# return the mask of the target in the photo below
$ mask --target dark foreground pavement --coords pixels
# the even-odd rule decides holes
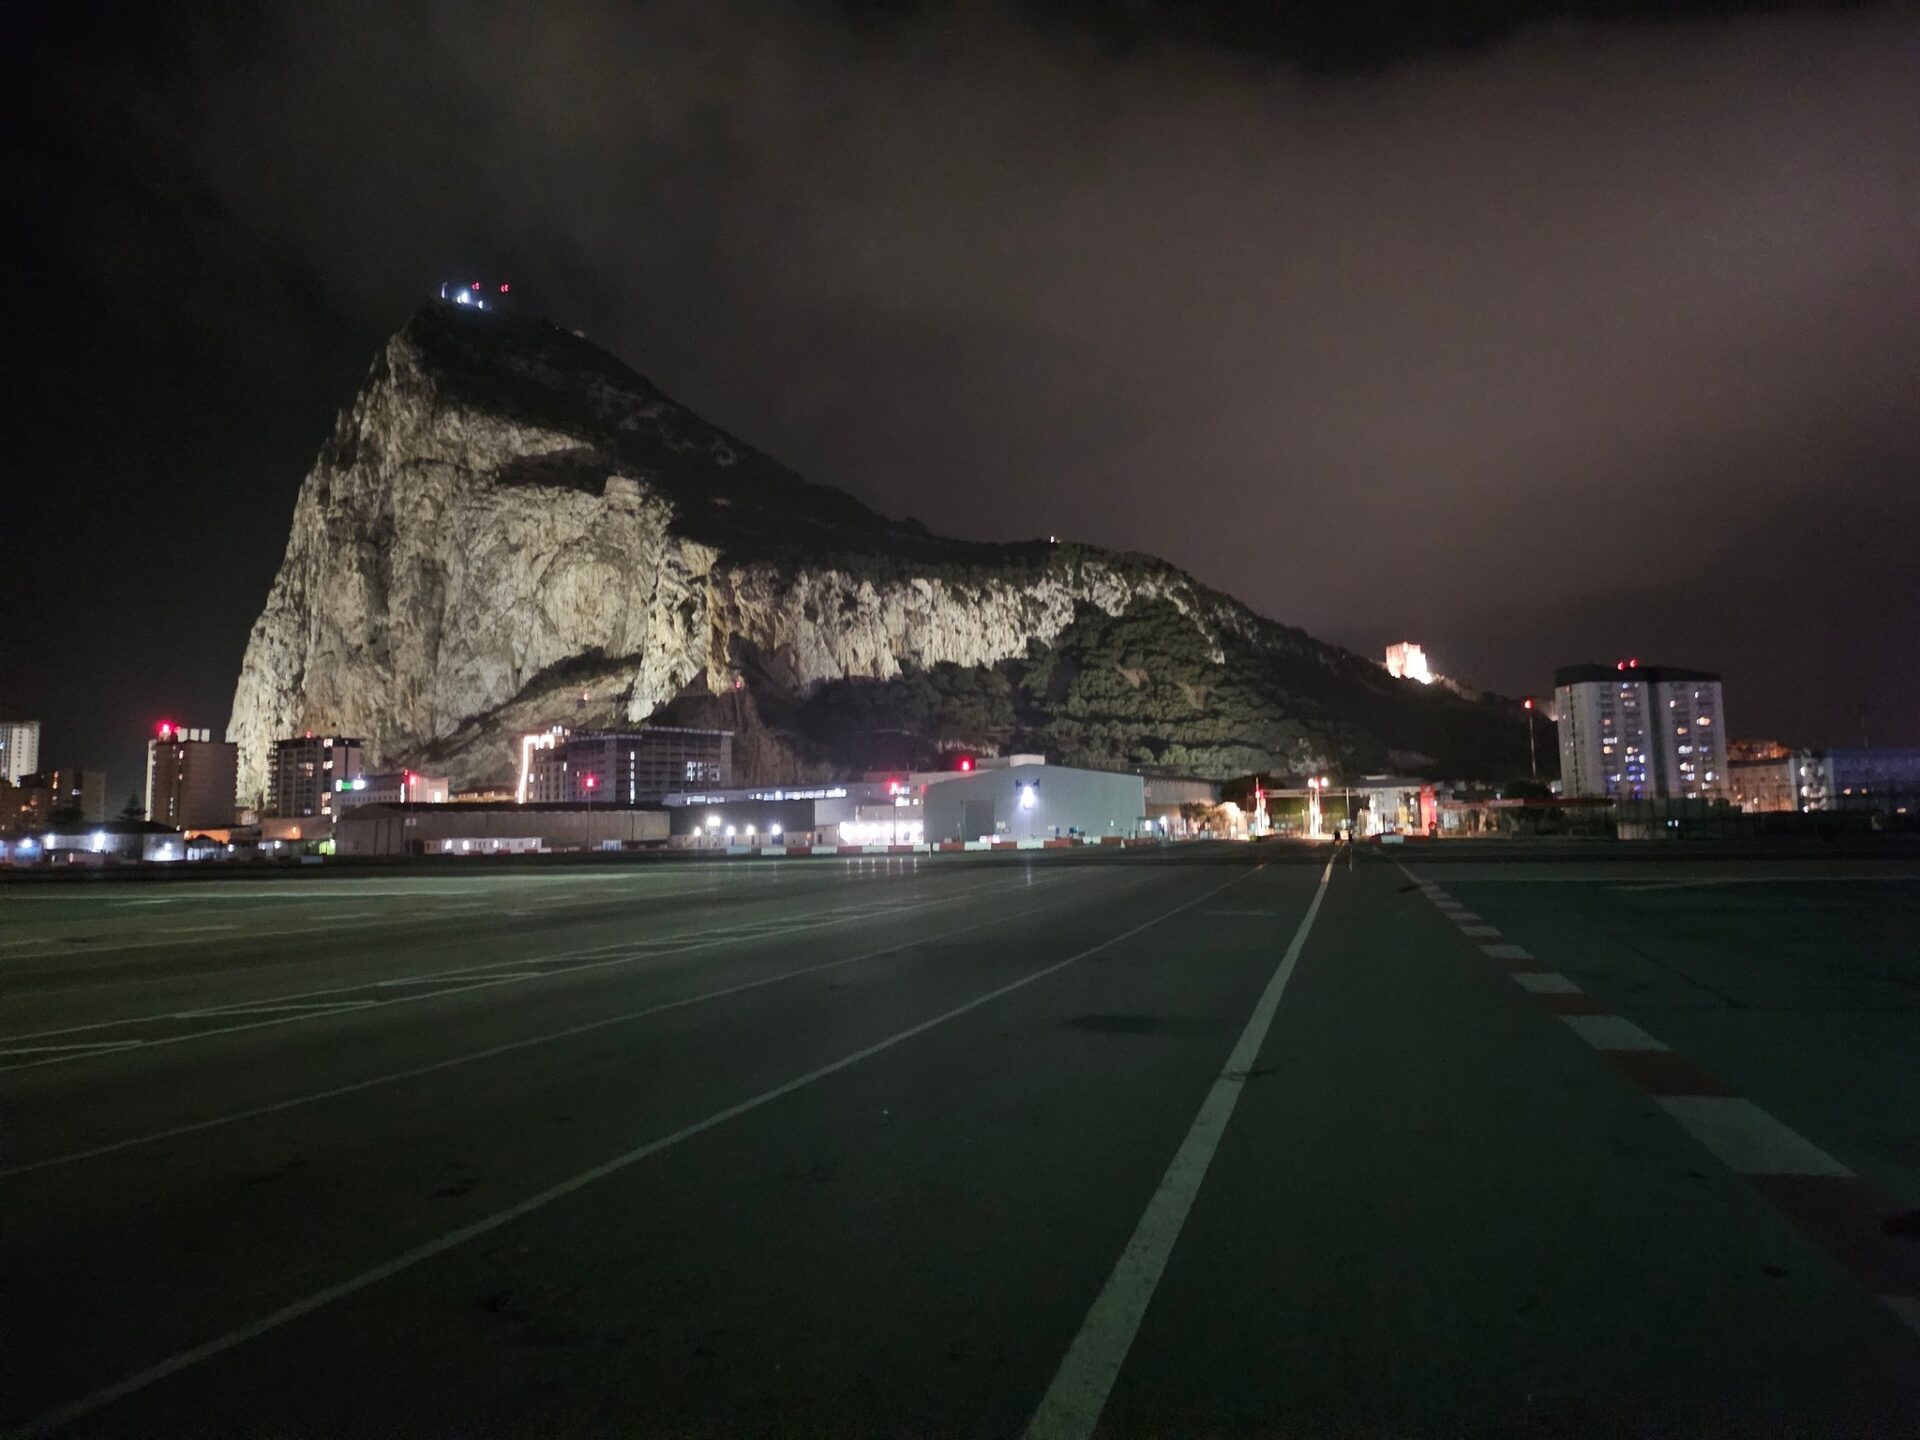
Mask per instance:
[[[1342,861],[1269,846],[1125,854],[703,864],[2,891],[0,1423],[19,1431],[125,1435],[1596,1435],[1920,1435],[1920,865],[1425,864],[1416,846]]]

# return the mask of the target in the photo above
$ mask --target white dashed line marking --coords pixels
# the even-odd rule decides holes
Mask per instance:
[[[1491,958],[1504,960],[1525,961],[1534,959],[1533,955],[1522,946],[1510,943],[1486,943],[1479,948]]]
[[[1853,1172],[1750,1101],[1737,1097],[1689,1095],[1654,1096],[1656,1102],[1731,1170],[1745,1175],[1851,1176]]]
[[[1466,924],[1461,926],[1461,931],[1464,936],[1475,938],[1490,939],[1498,938],[1501,933],[1496,927],[1486,924]]]
[[[1559,1018],[1596,1049],[1606,1051],[1667,1051],[1667,1046],[1624,1017],[1609,1015],[1563,1015]]]
[[[1579,986],[1563,975],[1551,972],[1517,972],[1511,977],[1524,989],[1534,993],[1567,994],[1577,994],[1584,993]]]

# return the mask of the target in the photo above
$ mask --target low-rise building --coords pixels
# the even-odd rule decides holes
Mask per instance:
[[[982,769],[929,787],[923,799],[925,838],[934,842],[991,839],[1044,839],[1082,837],[1094,840],[1140,836],[1146,832],[1145,783],[1140,775],[1045,765],[1015,765],[1004,768]]]
[[[179,861],[187,859],[186,839],[174,828],[148,821],[112,821],[88,826],[50,829],[38,839],[43,861],[55,864],[104,863],[110,861],[136,862],[140,861],[159,862]]]
[[[370,804],[349,808],[335,818],[333,826],[335,853],[341,856],[396,856],[430,854],[487,854],[538,851],[598,851],[665,846],[669,838],[669,813],[661,808],[528,804]]]

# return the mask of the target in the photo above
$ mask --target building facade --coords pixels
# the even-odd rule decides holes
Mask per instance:
[[[107,794],[105,773],[97,768],[66,767],[52,772],[49,777],[49,787],[52,793],[51,808],[54,813],[75,816],[84,822],[100,822],[106,819]]]
[[[333,810],[336,815],[354,807],[369,804],[447,804],[451,798],[450,780],[446,777],[435,777],[408,770],[370,775],[358,775],[334,781]],[[497,800],[512,800],[510,794],[490,797]]]
[[[233,823],[236,807],[238,745],[232,742],[212,740],[207,729],[185,729],[165,724],[158,736],[148,742],[146,788],[146,820],[175,829],[228,827]]]
[[[36,720],[0,721],[0,779],[15,785],[39,771],[40,722]]]
[[[1142,835],[1146,830],[1145,785],[1142,776],[1048,765],[1024,765],[998,769],[984,769],[930,787],[924,795],[924,833],[928,842],[990,839],[1049,839],[1082,836],[1095,840]]]
[[[358,738],[315,736],[310,732],[302,736],[276,741],[268,776],[268,791],[262,816],[278,818],[332,818],[333,798],[340,782],[360,775],[363,742]]]
[[[732,735],[731,731],[668,727],[647,727],[631,732],[555,730],[523,738],[519,798],[528,803],[582,803],[635,804],[688,788],[726,787],[732,784]]]
[[[1724,798],[1730,791],[1720,676],[1703,671],[1622,661],[1611,666],[1592,664],[1564,667],[1555,674],[1555,696],[1563,789],[1567,796],[1606,796],[1630,799],[1673,798]]]

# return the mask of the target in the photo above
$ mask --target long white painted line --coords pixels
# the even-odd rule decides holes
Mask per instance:
[[[1596,1049],[1604,1051],[1665,1051],[1669,1048],[1637,1025],[1621,1016],[1610,1014],[1563,1014],[1560,1019]]]
[[[536,956],[520,956],[479,965],[459,966],[386,981],[369,981],[262,997],[252,1001],[232,1002],[236,1006],[308,1000],[357,992],[396,982],[423,983],[447,978],[491,976],[486,981],[440,992],[449,995],[508,981],[507,973],[515,967],[611,957],[594,963],[572,964],[554,974],[580,973],[612,965],[667,958],[736,941],[743,937],[722,933],[671,948],[657,947],[679,937],[664,937],[662,941],[615,942]],[[913,912],[958,903],[995,886],[978,885],[911,905],[849,911],[838,905],[800,914],[793,921],[818,923],[788,923],[760,938],[774,938],[878,918],[887,919]],[[167,1012],[0,1036],[0,1047],[19,1041],[161,1023],[201,1012]],[[1037,883],[1036,888],[1080,877],[1054,876]],[[200,1032],[194,1038],[232,1032],[225,1030]],[[703,929],[684,933],[707,936]]]
[[[0,1169],[0,1179],[65,1165],[350,1095],[588,1033],[763,988],[787,981],[900,953],[988,927],[1022,919],[1068,903],[1074,896],[1063,897],[1007,915],[995,916],[935,934],[722,987],[584,1023],[299,1096],[127,1138],[78,1151]],[[145,1042],[107,1042],[118,1046]]]
[[[1737,1097],[1694,1095],[1661,1095],[1652,1098],[1729,1169],[1744,1175],[1848,1177],[1855,1173],[1749,1100]]]
[[[1134,1232],[1092,1306],[1024,1432],[1028,1440],[1085,1440],[1094,1430],[1223,1135],[1269,1031],[1280,999],[1294,971],[1327,889],[1337,854],[1326,863],[1314,894],[1282,958],[1151,1198]]]
[[[1542,972],[1515,972],[1512,976],[1513,980],[1527,991],[1544,994],[1584,994],[1581,988],[1567,977],[1558,973]]]
[[[22,1437],[39,1435],[93,1413],[113,1403],[510,1224],[652,1156],[847,1069],[1109,949],[1203,903],[1257,869],[1239,873],[1206,892],[1082,950],[733,1105],[714,1112],[666,1136],[645,1143],[480,1220],[445,1233],[380,1264],[171,1357],[27,1420],[10,1434]]]

